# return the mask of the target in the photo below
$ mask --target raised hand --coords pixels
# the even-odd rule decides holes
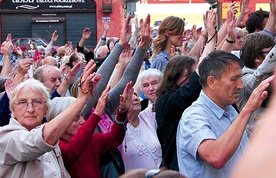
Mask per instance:
[[[55,30],[52,35],[51,41],[53,42],[53,43],[57,41],[58,37],[57,31]]]
[[[133,97],[134,90],[132,86],[132,82],[130,82],[132,81],[128,82],[124,90],[122,95],[120,95],[120,103],[118,111],[122,113],[127,112],[131,104],[132,100],[132,95]]]
[[[5,89],[5,91],[9,99],[11,99],[13,90],[14,90],[14,87],[11,80],[9,79],[7,79],[4,85]]]
[[[20,60],[18,63],[18,68],[17,73],[19,73],[23,75],[25,75],[28,71],[29,70],[31,65],[33,64],[34,60],[31,58],[27,58]]]
[[[87,100],[91,94],[92,97],[94,94],[94,89],[99,80],[100,80],[101,76],[102,75],[93,73],[92,73],[94,69],[95,71],[96,65],[92,59],[86,66],[80,79],[80,83],[79,87],[80,87],[78,94],[78,97],[82,97],[82,96],[86,97]]]
[[[119,63],[121,67],[125,68],[129,62],[132,57],[133,52],[130,48],[129,46],[126,46],[123,51],[120,55],[118,61],[118,65]]]
[[[119,44],[124,47],[129,41],[132,35],[131,26],[129,23],[130,23],[131,18],[129,14],[128,14],[126,18],[125,17],[124,21],[121,31],[120,37]]]
[[[228,40],[235,41],[236,37],[235,30],[235,16],[233,12],[231,11],[227,11],[227,38]]]
[[[240,4],[240,13],[246,15],[247,14],[251,11],[252,7],[253,6],[248,7],[249,3],[249,0],[242,0]]]
[[[9,33],[6,38],[6,41],[3,42],[1,46],[1,50],[0,52],[4,54],[5,55],[10,55],[12,53],[13,49],[13,45],[11,40],[12,38],[11,34]]]
[[[91,34],[90,28],[87,27],[83,30],[82,35],[82,39],[85,41],[90,38]]]
[[[15,44],[13,50],[19,57],[22,57],[23,53],[21,48],[19,46],[15,46]]]
[[[254,89],[249,98],[246,104],[243,109],[254,112],[256,110],[260,107],[264,99],[267,97],[268,93],[266,90],[270,84],[274,81],[275,75],[272,76],[266,79],[259,84],[257,88]]]
[[[99,99],[98,100],[94,113],[98,115],[99,116],[101,116],[104,112],[105,107],[108,100],[108,98],[109,92],[111,87],[109,85],[102,93]]]
[[[139,47],[144,48],[148,48],[150,44],[152,41],[151,35],[150,22],[150,15],[148,14],[143,22],[143,24],[141,26],[141,40],[139,44]]]
[[[103,20],[104,26],[104,32],[106,36],[109,30],[109,26],[108,23],[106,19]]]

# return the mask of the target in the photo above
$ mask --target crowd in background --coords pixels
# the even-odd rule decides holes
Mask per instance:
[[[239,7],[233,1],[227,12],[227,17],[224,23],[218,28],[215,9],[207,10],[203,16],[204,28],[197,28],[195,24],[191,29],[185,29],[185,20],[175,16],[169,16],[163,19],[155,36],[151,27],[149,14],[143,19],[136,19],[134,32],[131,31],[129,15],[124,19],[119,37],[108,37],[109,26],[107,21],[103,21],[104,30],[94,50],[89,50],[85,45],[92,35],[88,27],[84,28],[79,42],[75,44],[69,42],[54,51],[54,45],[58,38],[58,32],[54,31],[49,44],[45,47],[30,42],[27,52],[12,44],[12,34],[7,34],[6,40],[1,44],[0,110],[0,177],[111,177],[191,177],[271,177],[276,176],[272,167],[275,160],[273,138],[275,138],[273,111],[275,106],[276,79],[273,72],[276,59],[276,0],[270,0],[270,11],[258,10],[252,13],[248,0],[242,0]],[[236,15],[238,7],[241,13]]]

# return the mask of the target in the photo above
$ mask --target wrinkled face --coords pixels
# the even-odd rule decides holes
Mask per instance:
[[[38,58],[40,59],[44,59],[46,54],[45,55],[45,51],[44,50],[40,50],[39,52],[38,50],[39,56]]]
[[[46,102],[43,98],[41,94],[32,90],[27,91],[29,92],[25,92],[21,91],[19,91],[18,97],[15,101],[13,108],[13,115],[16,120],[24,127],[30,130],[42,124],[43,117],[45,117],[48,111],[48,108]]]
[[[81,112],[80,115],[79,114],[76,118],[68,128],[65,133],[65,135],[69,136],[70,139],[75,133],[76,135],[76,133],[80,126],[81,127],[85,122],[85,121]]]
[[[160,81],[159,77],[155,76],[147,76],[142,79],[142,90],[147,98],[152,102],[154,101],[156,97],[155,93],[157,88]]]
[[[243,33],[238,31],[236,33],[236,41],[233,46],[233,49],[236,50],[240,50],[242,46],[243,40]]]
[[[129,109],[129,112],[134,112],[134,113],[138,112],[138,114],[141,110],[141,106],[139,97],[137,93],[136,92],[133,94],[132,101],[132,102]]]
[[[51,95],[60,85],[61,83],[61,75],[59,71],[53,68],[46,68],[43,72],[44,80],[44,84],[48,89]]]
[[[225,108],[228,105],[236,103],[238,101],[239,95],[240,90],[244,88],[242,81],[241,76],[242,78],[242,71],[240,65],[236,63],[233,63],[230,67],[226,67],[225,71],[222,75],[220,79],[214,79],[213,88],[214,100],[221,108]]]

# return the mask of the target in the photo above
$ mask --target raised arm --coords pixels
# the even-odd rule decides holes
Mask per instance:
[[[93,94],[93,91],[95,86],[100,79],[100,75],[96,75],[95,73],[91,74],[93,70],[94,70],[96,66],[93,61],[90,61],[85,68],[82,76],[80,81],[81,83],[80,88],[78,94],[77,100],[65,110],[49,122],[45,124],[42,134],[43,138],[48,144],[53,145],[55,144],[71,124],[83,108],[91,94]]]
[[[198,60],[200,58],[202,51],[204,44],[205,46],[206,41],[206,37],[208,37],[207,30],[207,21],[206,16],[207,16],[207,11],[205,16],[204,14],[203,17],[203,19],[205,28],[199,37],[195,44],[189,52],[189,55],[194,58]]]
[[[104,113],[104,109],[106,104],[108,100],[108,95],[110,88],[111,87],[107,87],[103,92],[99,99],[96,107],[94,113],[92,113],[88,120],[84,123],[84,125],[79,128],[74,136],[67,142],[60,142],[60,147],[65,164],[66,163],[70,162],[74,162],[78,160],[93,138],[94,131],[98,123],[101,119],[102,114]]]
[[[0,52],[3,53],[3,66],[1,72],[1,77],[5,77],[9,75],[10,71],[10,64],[11,54],[13,49],[13,45],[11,41],[12,39],[12,37],[10,33],[7,36],[6,41],[3,42],[1,46],[1,50]]]
[[[274,78],[273,89],[273,95],[271,98],[270,103],[266,111],[262,114],[261,118],[258,122],[258,124],[254,131],[253,135],[251,136],[250,143],[243,153],[244,153],[240,158],[233,170],[232,178],[242,178],[263,177],[276,177],[276,170],[274,169],[274,165],[276,158],[275,150],[276,148],[276,143],[270,140],[274,140],[276,136],[275,128],[273,127],[276,123],[275,117],[276,103],[276,78]]]
[[[201,158],[209,164],[215,168],[218,169],[222,168],[226,163],[233,155],[236,151],[239,145],[243,135],[249,118],[252,113],[259,108],[261,104],[267,95],[267,91],[265,91],[270,84],[273,80],[275,76],[271,76],[262,82],[252,93],[248,101],[245,106],[237,117],[226,131],[215,140],[210,140],[212,139],[205,140],[199,145],[198,149],[198,153]]]
[[[14,76],[13,83],[14,87],[15,87],[20,84],[23,80],[25,76],[30,68],[30,67],[33,63],[33,59],[31,58],[27,58],[20,60],[18,63],[18,67],[16,75]]]
[[[222,41],[220,45],[221,45],[221,50],[228,51],[226,52],[231,52],[232,50],[233,45],[236,41],[235,27],[234,23],[234,18],[235,18],[233,13],[231,12],[233,11],[228,11],[227,14],[227,34],[225,38],[224,37],[224,41]]]
[[[215,50],[216,37],[217,33],[215,28],[216,24],[216,15],[214,11],[215,10],[209,10],[207,14],[207,26],[208,36],[207,40],[206,45],[200,58],[197,66],[199,66],[199,65],[204,58],[211,52]],[[196,71],[198,75],[198,67],[196,70]]]
[[[249,0],[241,0],[240,5],[240,12],[239,16],[238,16],[236,21],[235,23],[235,27],[237,27],[242,23],[245,16],[247,14],[251,11],[252,7],[253,6],[248,7],[249,5]]]
[[[102,75],[102,79],[97,85],[95,89],[95,95],[94,97],[89,99],[84,109],[84,118],[86,119],[90,116],[91,112],[91,110],[95,105],[102,92],[106,87],[116,64],[117,64],[119,56],[123,50],[125,46],[129,41],[131,36],[131,29],[129,25],[130,20],[130,16],[128,15],[125,20],[121,31],[120,38],[119,42],[116,44],[114,49],[106,59],[97,71],[97,74],[101,74]]]
[[[274,37],[275,37],[276,32],[275,28],[276,20],[276,5],[275,0],[270,0],[270,10],[269,17],[267,21],[267,22],[263,31],[269,34]]]
[[[94,50],[94,58],[97,58],[96,54],[99,47],[102,46],[106,45],[106,39],[109,29],[108,23],[106,19],[103,20],[104,29],[103,33],[96,46]]]
[[[66,76],[66,77],[62,82],[61,84],[57,89],[58,94],[62,96],[66,96],[65,95],[70,85],[72,85],[77,74],[80,68],[80,63],[77,64],[71,69],[69,71]]]
[[[134,82],[135,83],[141,67],[145,55],[151,41],[152,40],[150,32],[150,15],[148,14],[141,27],[141,40],[137,49],[134,54],[133,58],[130,61],[125,70],[123,74],[123,76],[116,86],[111,90],[109,96],[111,101],[107,103],[107,109],[110,113],[114,113],[117,108],[119,105],[119,99],[116,97],[119,95],[123,92],[124,88],[125,85],[130,81]]]
[[[57,41],[58,37],[57,31],[55,30],[52,35],[51,40],[47,46],[46,45],[45,51],[46,55],[52,50],[55,42]]]

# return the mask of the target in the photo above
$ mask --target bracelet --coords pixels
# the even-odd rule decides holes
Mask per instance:
[[[117,124],[122,125],[124,126],[124,130],[127,130],[126,125],[126,124],[128,120],[128,119],[127,117],[125,121],[118,121],[116,116],[115,119],[114,119]]]
[[[102,37],[101,36],[101,40],[106,41],[106,38]]]
[[[226,37],[225,41],[226,39],[226,42],[231,43],[232,43],[232,44],[236,42],[236,40],[230,41],[232,40],[228,40]]]
[[[215,27],[215,33],[210,39],[205,42],[208,43],[216,36],[218,31],[217,30],[215,25],[214,29]]]

